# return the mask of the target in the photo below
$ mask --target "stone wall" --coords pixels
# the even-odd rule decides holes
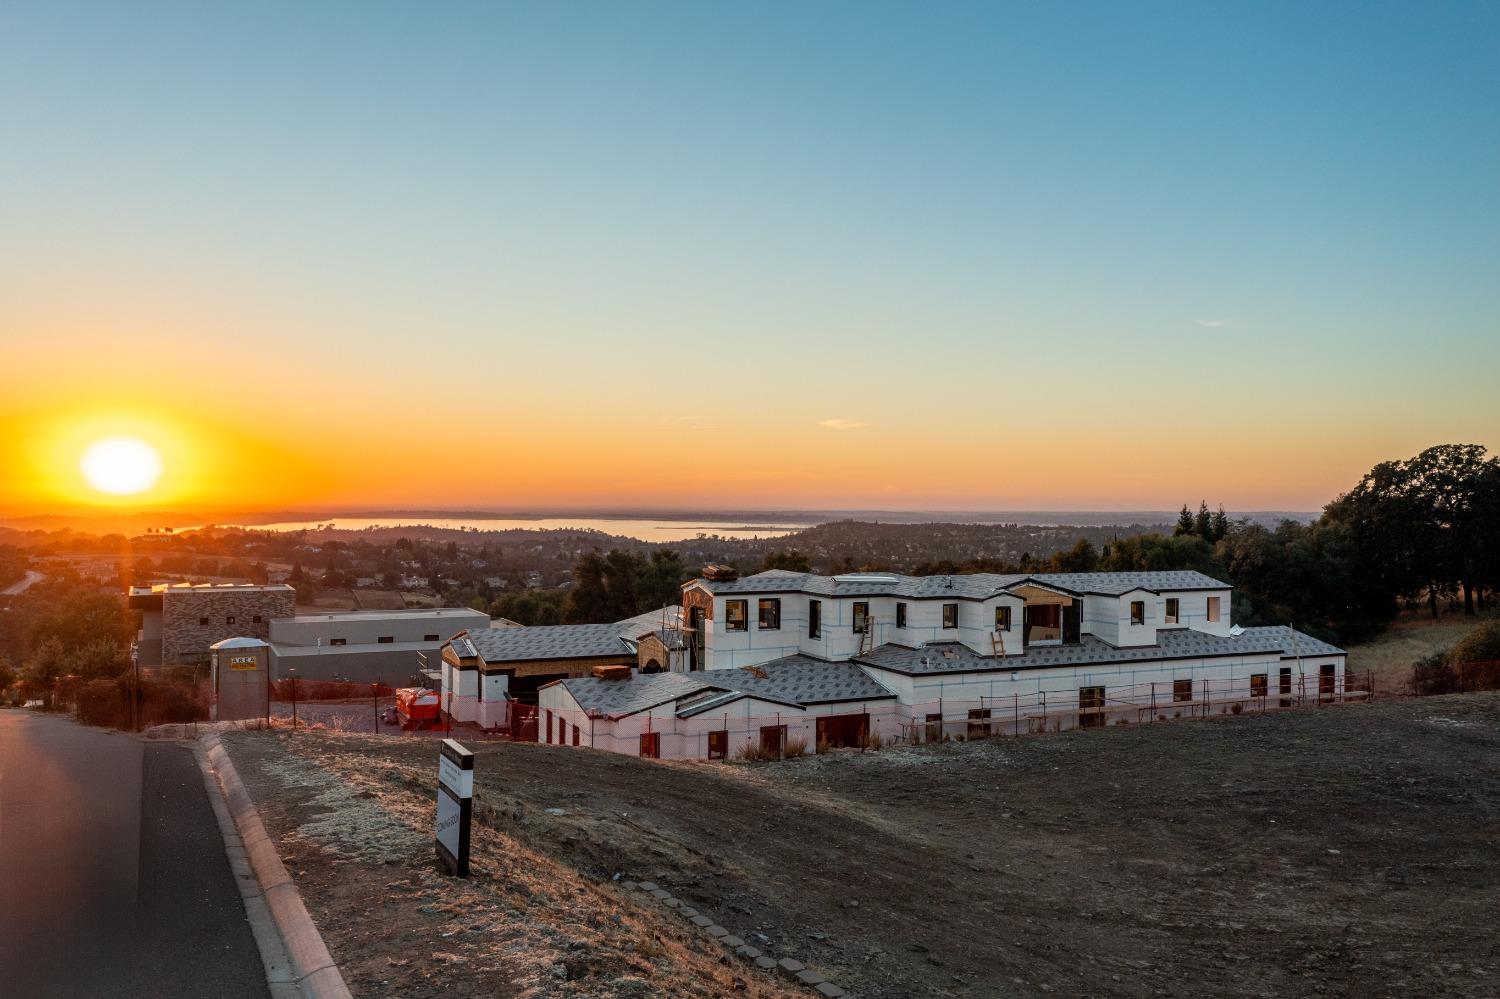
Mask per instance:
[[[169,590],[162,595],[162,662],[167,665],[207,663],[210,645],[227,638],[242,636],[269,639],[271,618],[292,616],[295,611],[295,592],[291,590],[240,589],[224,588]]]

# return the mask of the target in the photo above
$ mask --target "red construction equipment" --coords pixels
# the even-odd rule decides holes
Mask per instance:
[[[398,719],[403,730],[426,728],[436,726],[440,719],[440,700],[437,692],[418,687],[419,688],[403,688],[396,691],[396,708]]]

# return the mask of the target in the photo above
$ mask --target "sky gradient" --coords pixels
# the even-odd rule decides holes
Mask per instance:
[[[162,484],[130,503],[179,509],[659,507],[969,509],[1159,509],[1206,496],[1233,509],[1316,509],[1378,461],[1447,441],[1500,442],[1500,4],[1336,4],[329,4],[13,4],[0,14],[0,513],[33,513],[96,500],[78,481],[76,455],[96,437],[136,433],[164,451]]]

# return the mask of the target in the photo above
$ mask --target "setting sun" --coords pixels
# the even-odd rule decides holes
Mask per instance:
[[[162,472],[162,462],[157,450],[138,438],[109,438],[94,442],[84,452],[78,465],[88,483],[96,490],[114,495],[131,495],[143,492],[155,484]]]

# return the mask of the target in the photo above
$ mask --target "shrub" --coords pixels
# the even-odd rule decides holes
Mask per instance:
[[[1243,710],[1243,703],[1236,702],[1231,707],[1231,712],[1235,715],[1240,715]]]
[[[878,732],[872,730],[864,732],[857,741],[857,745],[863,750],[877,750],[883,747],[884,741]]]
[[[1468,664],[1500,661],[1500,619],[1486,622],[1473,630],[1452,647],[1448,655],[1448,661],[1458,667]]]
[[[1423,657],[1413,664],[1413,673],[1410,682],[1412,693],[1418,696],[1428,696],[1456,692],[1459,688],[1459,678],[1457,672],[1452,665],[1447,651],[1437,651]]]
[[[797,736],[795,737],[789,737],[784,741],[783,752],[783,756],[787,758],[799,757],[806,754],[808,742],[805,737]]]
[[[748,762],[764,762],[778,759],[778,755],[774,752],[754,741],[748,741],[736,752],[736,758]]]
[[[816,745],[816,754],[821,755],[828,753],[832,747],[830,743],[825,739],[818,741]]]
[[[142,680],[138,696],[139,720],[143,728],[161,724],[208,720],[207,689],[201,685]],[[74,692],[79,722],[91,725],[125,729],[131,725],[131,685],[129,679],[95,680],[79,684]]]

